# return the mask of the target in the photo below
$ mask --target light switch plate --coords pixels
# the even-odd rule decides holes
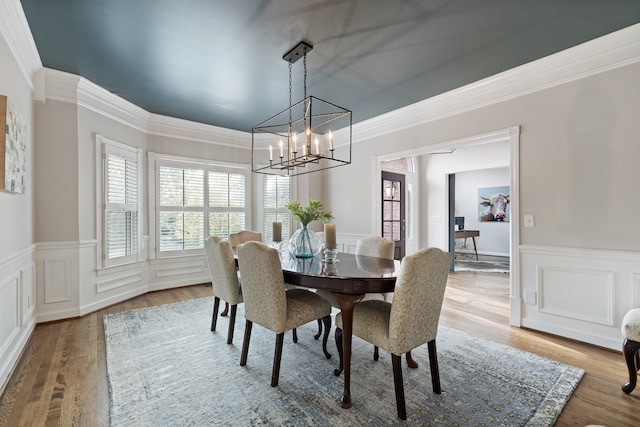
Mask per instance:
[[[534,227],[534,219],[533,215],[524,215],[524,227]]]

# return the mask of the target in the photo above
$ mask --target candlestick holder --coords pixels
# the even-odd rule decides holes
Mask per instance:
[[[337,246],[334,244],[329,244],[325,243],[323,253],[325,258],[321,261],[329,264],[333,264],[340,261],[337,258],[337,252],[338,254]]]

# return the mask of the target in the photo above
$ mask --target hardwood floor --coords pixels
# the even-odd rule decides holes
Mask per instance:
[[[211,287],[205,284],[150,293],[116,305],[81,318],[38,325],[0,399],[0,426],[109,426],[109,402],[102,317],[106,313],[162,304],[211,295]],[[556,426],[584,426],[590,424],[598,424],[610,427],[640,426],[640,388],[628,396],[619,389],[626,380],[627,370],[621,353],[542,333],[508,326],[509,292],[508,275],[485,273],[451,273],[440,320],[443,324],[483,337],[582,368],[587,372],[557,421]]]

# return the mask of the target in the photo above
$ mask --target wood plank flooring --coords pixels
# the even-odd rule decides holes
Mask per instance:
[[[205,284],[150,293],[76,319],[38,325],[0,399],[0,426],[109,426],[109,402],[102,317],[106,313],[162,304],[211,295],[211,287]],[[557,421],[556,426],[582,426],[597,424],[612,427],[640,426],[640,388],[628,396],[619,389],[626,380],[627,370],[621,353],[542,333],[509,326],[509,286],[507,274],[469,273],[456,272],[450,275],[441,320],[443,324],[498,342],[583,368],[585,375]],[[221,341],[227,335],[221,334]]]

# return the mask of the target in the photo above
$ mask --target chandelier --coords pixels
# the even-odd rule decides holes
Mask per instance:
[[[349,164],[351,163],[352,117],[351,111],[313,96],[307,96],[307,72],[306,55],[314,46],[302,40],[282,57],[289,63],[289,107],[252,128],[252,172],[284,176],[295,176]],[[304,98],[294,104],[292,100],[292,66],[299,58],[303,58],[304,70]]]

